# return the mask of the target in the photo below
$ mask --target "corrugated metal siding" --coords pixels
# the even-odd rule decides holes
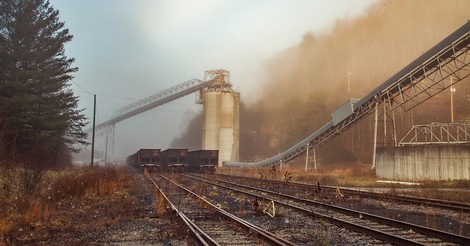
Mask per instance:
[[[348,100],[339,107],[336,111],[331,114],[333,123],[335,125],[351,115],[353,111],[353,107],[356,102],[360,100],[356,99],[353,99],[351,98]]]

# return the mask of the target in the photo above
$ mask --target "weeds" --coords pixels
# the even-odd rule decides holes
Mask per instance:
[[[275,165],[273,165],[269,171],[270,175],[271,175],[271,179],[275,180],[277,179],[277,175],[281,172],[280,171],[278,168],[277,170]]]
[[[262,179],[271,179],[305,183],[326,185],[333,186],[365,187],[386,188],[390,190],[386,193],[395,194],[405,193],[401,188],[405,187],[410,188],[408,185],[377,183],[374,170],[370,170],[370,166],[364,165],[353,168],[333,169],[324,168],[320,170],[310,170],[305,172],[304,168],[297,168],[288,166],[282,169],[283,173],[280,173],[281,169],[276,167],[255,167],[251,168],[229,167],[223,167],[218,169],[218,173],[251,177]],[[408,190],[405,194],[410,195],[445,200],[457,201],[461,202],[470,203],[470,198],[468,190],[470,186],[470,181],[466,180],[456,180],[452,181],[430,181],[420,182],[421,185]]]
[[[293,176],[291,172],[287,171],[284,173],[284,182],[290,182],[292,180]]]
[[[21,173],[21,182],[24,192],[29,194],[34,192],[36,188],[45,174],[46,172],[45,168],[32,166],[26,166],[20,169],[19,169]]]
[[[119,190],[123,185],[124,175],[119,172],[117,168],[88,168],[72,169],[65,171],[28,170],[23,168],[1,169],[0,182],[0,240],[7,238],[12,231],[37,224],[47,221],[59,206],[87,197],[107,196],[113,194]]]

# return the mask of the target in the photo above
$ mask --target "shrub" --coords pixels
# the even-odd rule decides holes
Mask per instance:
[[[26,226],[30,226],[48,220],[58,206],[58,204],[64,204],[68,201],[83,199],[85,197],[101,197],[111,195],[123,188],[125,176],[117,167],[94,168],[86,167],[84,168],[75,168],[64,170],[52,170],[40,172],[33,170],[26,170],[22,168],[17,168],[0,170],[0,241],[8,238],[11,233],[19,228]]]

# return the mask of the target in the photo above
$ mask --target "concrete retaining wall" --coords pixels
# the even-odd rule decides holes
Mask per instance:
[[[423,146],[411,146],[388,148],[377,148],[376,173],[377,177],[381,178],[397,180],[418,181],[425,180],[470,180],[470,145],[427,145]]]

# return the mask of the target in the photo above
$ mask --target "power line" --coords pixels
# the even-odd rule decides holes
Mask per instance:
[[[104,94],[97,93],[93,93],[85,89],[77,83],[74,81],[71,82],[74,84],[82,90],[88,94],[92,95],[96,95],[108,97],[113,98],[124,99],[134,101],[138,101],[139,99],[132,98],[120,96],[116,96]]]
[[[139,99],[131,98],[127,97],[117,96],[102,94],[98,94],[96,95],[103,96],[113,98],[124,99],[132,101],[139,101]]]
[[[94,94],[85,89],[72,80],[72,84],[73,82],[74,84],[85,92],[91,95],[95,95]]]

